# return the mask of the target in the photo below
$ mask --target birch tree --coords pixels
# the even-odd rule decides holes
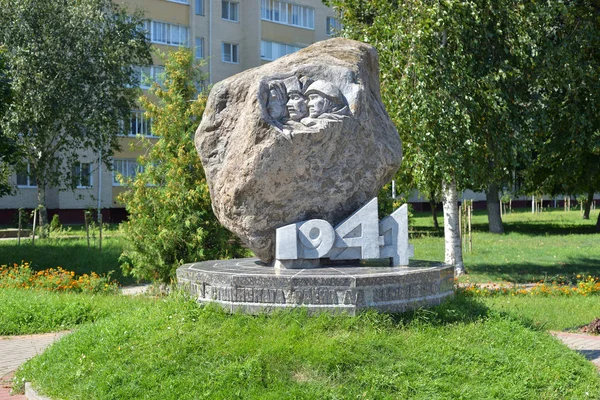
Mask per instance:
[[[11,165],[15,163],[19,156],[15,138],[3,131],[0,124],[0,197],[4,195],[12,193],[13,189],[8,180],[12,171]],[[11,101],[11,92],[8,77],[6,72],[7,68],[5,60],[4,48],[0,47],[0,122]]]
[[[108,164],[114,150],[118,148],[117,135],[120,131],[119,121],[127,118],[137,96],[136,82],[131,65],[144,65],[150,63],[150,48],[146,40],[141,16],[137,14],[129,15],[110,0],[0,0],[0,42],[5,48],[12,99],[6,112],[2,127],[3,131],[15,138],[25,157],[22,161],[36,177],[42,226],[47,223],[46,206],[46,191],[49,187],[70,188],[76,185],[72,169],[80,160],[81,154],[87,151],[101,153],[102,161]]]
[[[388,1],[332,0],[330,4],[340,12],[343,26],[342,35],[370,43],[378,49],[380,59],[382,94],[386,106],[400,133],[404,148],[403,168],[411,169],[417,189],[426,193],[431,181],[441,182],[444,211],[446,262],[455,265],[456,274],[464,273],[458,225],[458,192],[464,188],[481,189],[504,184],[510,179],[518,146],[526,146],[527,140],[521,136],[528,131],[520,126],[525,117],[517,117],[524,112],[527,90],[522,85],[524,71],[532,65],[535,55],[535,41],[530,29],[534,24],[531,18],[532,12],[519,3],[506,0],[492,1],[435,1],[417,0],[408,2]],[[501,232],[492,222],[501,224],[498,206],[489,213],[491,230]],[[495,193],[489,189],[492,200]]]

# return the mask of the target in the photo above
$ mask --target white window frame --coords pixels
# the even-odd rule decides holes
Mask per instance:
[[[147,33],[146,38],[152,43],[174,46],[189,47],[189,36],[190,30],[188,26],[173,24],[166,22],[155,20],[148,20],[145,25]]]
[[[222,10],[221,15],[221,19],[232,22],[239,22],[239,2],[232,1],[228,0],[222,0],[221,3]]]
[[[92,163],[78,162],[73,168],[72,172],[73,174],[73,178],[77,183],[76,187],[79,189],[85,189],[93,187],[93,174]],[[88,185],[82,184],[85,171],[84,166],[87,166],[87,171]],[[78,172],[77,170],[78,167]]]
[[[204,38],[202,37],[195,37],[195,49],[194,54],[195,52],[195,58],[198,59],[204,58]]]
[[[189,1],[187,0],[167,0],[167,1],[175,3],[184,4],[189,5]]]
[[[222,62],[226,63],[235,64],[239,64],[239,48],[238,44],[223,42],[222,43],[221,51],[222,53]],[[229,55],[229,60],[226,59],[226,54],[228,53]],[[227,53],[226,50],[227,47],[229,47],[229,51]]]
[[[134,72],[138,77],[137,86],[143,89],[150,89],[152,83],[155,82],[162,86],[164,75],[165,70],[164,66],[153,66],[155,65],[143,67],[139,66],[133,66]]]
[[[309,6],[299,5],[283,1],[275,0],[261,0],[261,19],[267,21],[301,28],[305,29],[314,30],[314,25],[315,9]]]
[[[195,0],[195,15],[197,15],[204,16],[205,14],[204,10],[205,4],[205,0]]]
[[[288,54],[290,54],[300,50],[302,47],[290,44],[261,40],[261,59],[264,60],[271,61]]]
[[[17,171],[16,174],[17,187],[20,188],[37,188],[37,180],[35,176],[32,176],[31,171],[31,167],[30,163],[26,163],[26,171],[20,171],[22,172]],[[25,185],[19,184],[19,175],[25,173],[26,175],[26,183]]]
[[[129,177],[134,181],[136,175],[141,172],[143,172],[142,166],[138,163],[136,159],[113,159],[113,173],[112,186],[125,186],[119,181],[118,176],[120,173],[127,181]]]
[[[142,136],[148,138],[153,138],[158,137],[152,134],[152,119],[147,117],[144,110],[131,110],[129,118],[125,123],[121,122],[122,126],[121,126],[126,133],[118,136],[135,137]],[[133,130],[134,125],[135,123],[135,127]]]
[[[338,33],[342,28],[341,22],[337,18],[329,16],[326,19],[326,33],[328,36],[332,36]]]

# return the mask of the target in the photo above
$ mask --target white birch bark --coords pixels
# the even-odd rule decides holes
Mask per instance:
[[[442,195],[444,219],[445,256],[445,264],[454,265],[455,271],[455,275],[458,276],[466,273],[463,262],[461,241],[459,228],[458,197],[456,183],[453,179],[452,182],[442,181]]]

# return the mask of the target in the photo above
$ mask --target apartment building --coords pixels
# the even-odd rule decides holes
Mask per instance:
[[[192,48],[197,58],[203,58],[207,64],[204,68],[209,85],[247,69],[259,66],[287,54],[294,52],[315,42],[329,38],[339,26],[333,10],[322,4],[321,0],[299,0],[287,1],[263,0],[113,0],[118,4],[131,10],[140,9],[148,20],[146,27],[150,44],[163,52],[173,51],[182,46]],[[131,117],[127,124],[128,134],[120,138],[121,150],[114,155],[112,169],[98,163],[98,154],[93,153],[81,154],[81,161],[78,169],[79,181],[75,191],[61,191],[51,188],[47,193],[47,204],[49,216],[59,213],[62,223],[74,223],[83,221],[83,210],[101,209],[103,221],[119,222],[126,217],[124,206],[117,201],[117,197],[124,189],[117,178],[117,173],[132,178],[139,169],[136,159],[146,150],[136,144],[141,136],[157,140],[152,134],[151,123],[144,115],[144,111],[138,108],[131,111]],[[12,176],[12,183],[19,189],[15,195],[0,197],[0,224],[9,224],[16,219],[17,209],[22,208],[31,210],[37,206],[37,182],[26,170]],[[152,66],[135,66],[140,78],[139,84],[142,89],[148,89],[148,79],[158,79],[164,70],[160,58],[156,56]]]

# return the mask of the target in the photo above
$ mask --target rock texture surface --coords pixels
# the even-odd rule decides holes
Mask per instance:
[[[359,42],[339,38],[320,42],[258,68],[249,70],[217,83],[211,91],[203,118],[195,137],[196,145],[204,166],[215,213],[222,224],[239,236],[263,262],[273,260],[276,228],[302,220],[323,219],[335,225],[373,198],[384,184],[390,180],[400,165],[402,154],[400,139],[381,101],[379,87],[377,54],[373,47]]]

